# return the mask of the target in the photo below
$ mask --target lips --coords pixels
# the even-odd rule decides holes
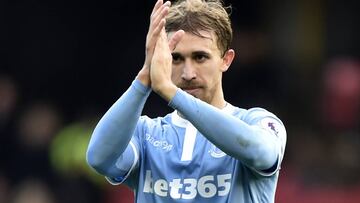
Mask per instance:
[[[192,95],[193,95],[201,88],[197,87],[185,87],[187,88],[182,88],[184,91]]]

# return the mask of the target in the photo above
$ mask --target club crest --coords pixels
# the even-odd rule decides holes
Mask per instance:
[[[215,158],[220,158],[225,156],[227,154],[221,150],[214,145],[212,145],[211,149],[209,151],[210,155]]]

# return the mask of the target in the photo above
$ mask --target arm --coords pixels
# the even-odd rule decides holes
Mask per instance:
[[[250,125],[241,120],[240,119],[222,111],[178,89],[175,95],[170,102],[169,105],[180,112],[187,119],[208,139],[223,151],[229,155],[234,157],[244,162],[248,166],[257,170],[262,171],[273,167],[278,160],[279,152],[282,146],[278,136],[274,135],[269,131],[257,125]],[[267,112],[267,116],[271,116],[273,115]],[[276,120],[278,119],[273,116]]]
[[[136,160],[136,150],[134,146],[128,143],[132,137],[146,100],[150,92],[149,86],[151,85],[150,74],[150,67],[156,42],[161,30],[165,23],[165,16],[167,15],[170,4],[170,2],[163,3],[163,0],[158,0],[155,5],[151,14],[149,29],[146,38],[146,47],[145,51],[146,55],[144,65],[137,75],[137,79],[125,93],[114,104],[106,113],[97,125],[94,131],[87,150],[87,161],[93,168],[103,175],[114,178],[121,177],[130,170]]]
[[[117,100],[101,119],[97,125],[92,135],[87,152],[87,160],[90,166],[91,166],[100,173],[107,176],[112,177],[123,176],[126,169],[130,169],[132,163],[135,156],[133,151],[130,146],[128,147],[130,140],[132,137],[143,108],[147,98],[150,93],[150,88],[144,86],[137,80],[135,80],[128,90]],[[119,162],[127,163],[126,166],[122,166],[116,163]],[[122,156],[124,150],[128,156]]]

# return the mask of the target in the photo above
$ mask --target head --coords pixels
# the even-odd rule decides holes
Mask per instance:
[[[221,107],[224,102],[221,79],[222,79],[222,73],[228,69],[234,57],[234,52],[230,47],[232,39],[232,30],[229,15],[219,0],[179,0],[172,5],[166,20],[166,30],[169,35],[181,29],[186,33],[173,51],[172,49],[173,59],[172,81],[179,87],[196,97],[212,105]]]

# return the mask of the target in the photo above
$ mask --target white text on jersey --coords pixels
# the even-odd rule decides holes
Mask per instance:
[[[149,134],[146,134],[146,140],[155,147],[166,151],[170,151],[172,149],[173,145],[168,143],[166,140],[157,140]]]
[[[194,199],[198,195],[204,198],[210,198],[216,195],[221,196],[225,196],[229,193],[231,186],[231,174],[223,174],[214,176],[210,175],[203,176],[198,179],[191,178],[179,179],[174,179],[169,182],[164,179],[153,180],[152,175],[150,170],[146,170],[146,176],[143,191],[144,193],[148,193],[155,194],[162,197],[166,197],[170,195],[171,199]]]

